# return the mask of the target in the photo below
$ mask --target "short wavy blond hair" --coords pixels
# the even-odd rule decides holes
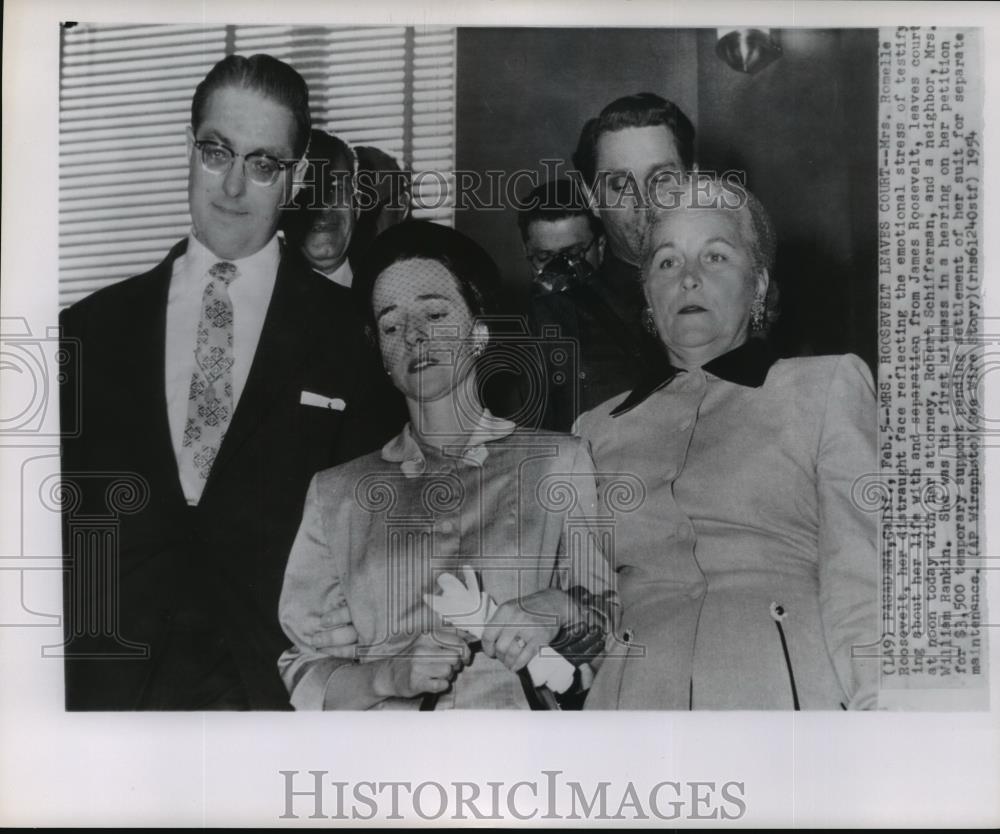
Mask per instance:
[[[651,257],[653,232],[671,210],[694,207],[715,210],[721,209],[739,211],[741,233],[751,255],[754,274],[768,273],[768,287],[765,299],[765,317],[760,333],[766,334],[779,315],[779,290],[772,274],[776,255],[776,234],[768,212],[760,201],[744,184],[745,178],[737,172],[729,172],[722,177],[714,173],[698,172],[683,173],[665,172],[651,189],[649,206],[647,210],[647,223],[640,252],[643,282],[648,274]]]

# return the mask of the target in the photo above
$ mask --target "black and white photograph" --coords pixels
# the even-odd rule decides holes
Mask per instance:
[[[995,713],[998,590],[990,555],[991,371],[1000,334],[986,287],[993,258],[986,182],[997,16],[980,4],[835,3],[375,4],[363,9],[302,0],[277,7],[217,1],[179,4],[9,3],[5,15],[3,279],[0,381],[0,652],[11,683],[0,696],[4,745],[0,821],[12,825],[441,825],[994,826],[1000,819],[1000,730]]]

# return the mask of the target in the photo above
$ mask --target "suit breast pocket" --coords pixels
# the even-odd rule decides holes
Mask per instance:
[[[300,393],[299,398],[299,404],[306,407],[319,409],[323,411],[342,412],[346,410],[347,404],[343,397],[335,395],[329,395],[312,390],[307,390],[303,389]]]
[[[298,431],[302,433],[301,440],[310,444],[325,439],[333,440],[343,422],[346,406],[343,400],[338,398],[328,398],[336,401],[333,406],[325,405],[298,403],[295,407],[295,416],[294,423]],[[334,407],[339,405],[344,407]]]

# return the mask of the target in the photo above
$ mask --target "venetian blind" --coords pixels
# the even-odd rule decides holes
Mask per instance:
[[[151,268],[189,228],[184,128],[189,122],[192,91],[216,61],[228,53],[267,52],[292,64],[308,80],[314,125],[338,134],[352,144],[374,145],[395,156],[415,176],[415,216],[449,224],[453,222],[452,180],[455,128],[455,36],[452,27],[231,27],[78,25],[64,30],[60,79],[60,189],[59,222],[60,303],[69,304],[106,285]]]

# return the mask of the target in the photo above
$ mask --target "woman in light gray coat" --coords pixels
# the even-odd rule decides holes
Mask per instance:
[[[760,339],[750,337],[765,327],[774,235],[763,207],[747,191],[729,183],[703,180],[700,192],[692,181],[661,197],[661,209],[653,214],[646,241],[643,281],[651,322],[665,347],[665,359],[632,394],[609,401],[579,418],[576,432],[591,442],[604,504],[614,503],[601,486],[601,473],[632,473],[642,482],[637,501],[618,516],[613,557],[623,609],[622,632],[630,648],[607,657],[587,701],[587,708],[691,709],[870,709],[877,703],[877,582],[876,519],[851,498],[860,478],[876,471],[874,388],[867,367],[854,355],[777,360]]]
[[[292,645],[277,662],[296,709],[519,709],[575,706],[590,680],[589,664],[604,646],[605,621],[613,610],[612,578],[590,532],[596,506],[593,465],[584,442],[566,434],[527,432],[489,413],[481,400],[479,372],[490,341],[488,300],[499,280],[493,262],[476,243],[446,226],[413,220],[388,229],[353,285],[377,340],[386,372],[406,399],[411,422],[381,450],[317,474],[308,491],[302,522],[289,558],[279,608],[280,621]],[[442,579],[472,574],[493,608],[476,594],[456,611],[463,619],[446,619],[428,599]],[[564,687],[555,689],[522,672],[550,645],[563,656]],[[340,607],[355,640],[348,654],[316,642],[329,616]]]

